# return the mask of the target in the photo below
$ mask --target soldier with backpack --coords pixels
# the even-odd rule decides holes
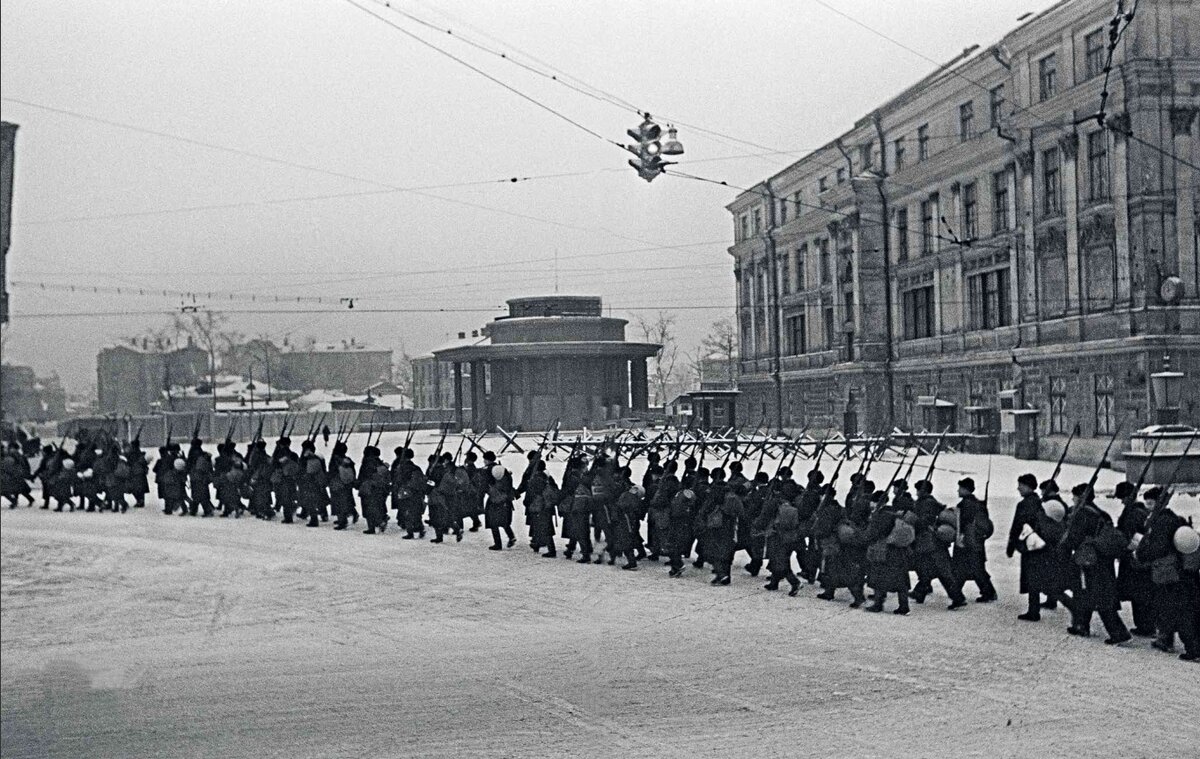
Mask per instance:
[[[867,545],[867,583],[874,591],[874,601],[866,610],[875,613],[883,612],[888,593],[897,593],[898,606],[893,613],[897,615],[906,615],[910,612],[908,592],[910,588],[909,571],[912,544],[915,539],[915,532],[912,527],[902,516],[911,512],[901,512],[896,503],[888,504],[885,494],[880,493],[874,510],[869,519],[863,540]]]
[[[985,544],[994,532],[994,526],[989,516],[987,503],[978,499],[975,494],[975,481],[968,476],[958,482],[959,501],[956,509],[958,522],[951,558],[953,571],[960,586],[968,582],[974,582],[979,592],[976,603],[989,603],[998,600],[998,595],[986,567],[987,558]]]
[[[1090,625],[1093,612],[1098,614],[1108,634],[1105,644],[1122,645],[1129,641],[1131,636],[1119,614],[1120,607],[1114,562],[1125,544],[1109,516],[1095,505],[1091,483],[1082,483],[1071,489],[1074,509],[1066,534],[1060,543],[1083,572],[1083,592],[1078,600],[1074,623],[1067,631],[1081,637],[1090,637]]]
[[[798,508],[793,501],[785,498],[782,492],[770,494],[759,521],[770,515],[770,521],[766,531],[766,554],[768,558],[770,574],[764,588],[771,591],[777,590],[781,580],[786,579],[791,587],[789,595],[794,597],[798,594],[800,583],[799,578],[792,569],[792,556],[800,549],[802,537],[801,521]]]
[[[1173,652],[1175,635],[1179,636],[1185,650],[1179,657],[1186,661],[1200,661],[1200,632],[1197,628],[1197,610],[1200,605],[1200,588],[1197,584],[1197,567],[1200,563],[1200,548],[1196,547],[1195,533],[1179,515],[1167,507],[1170,494],[1157,486],[1146,491],[1145,498],[1150,511],[1145,527],[1146,531],[1135,552],[1136,560],[1150,568],[1158,638],[1151,644],[1155,649],[1165,652]],[[1182,553],[1176,544],[1189,541],[1193,544],[1187,554]]]

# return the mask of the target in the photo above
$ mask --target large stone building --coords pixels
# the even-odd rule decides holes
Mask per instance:
[[[66,415],[66,393],[57,375],[41,378],[37,377],[32,367],[0,363],[0,420],[7,422],[42,422],[65,419]]]
[[[1111,76],[1105,77],[1110,0],[1059,2],[985,49],[972,48],[859,120],[839,138],[741,194],[731,205],[741,354],[741,418],[781,418],[783,425],[861,430],[995,427],[1001,403],[1031,409],[1043,456],[1052,453],[1077,421],[1094,449],[1120,423],[1128,429],[1147,423],[1155,403],[1147,376],[1161,368],[1165,355],[1192,380],[1184,383],[1183,417],[1195,423],[1200,393],[1200,285],[1197,261],[1198,147],[1196,114],[1200,103],[1200,9],[1195,2],[1142,1],[1115,49]]]
[[[421,409],[440,409],[447,410],[455,408],[454,384],[454,366],[452,362],[439,360],[431,353],[411,359],[412,393],[414,407]],[[486,339],[480,335],[479,330],[473,330],[469,335],[465,332],[458,333],[457,341],[441,346],[440,350],[456,347],[464,347],[480,343]],[[461,367],[463,383],[469,386],[470,378],[470,365],[466,364]],[[469,405],[464,408],[464,414],[470,417]]]
[[[231,348],[222,354],[220,364],[223,372],[248,377],[252,371],[259,380],[269,378],[270,385],[285,390],[307,392],[316,389],[336,390],[347,394],[364,394],[369,387],[380,382],[391,382],[393,351],[373,349],[353,339],[332,343],[316,343],[300,346],[288,345],[278,346],[269,340],[255,339]]]
[[[15,164],[15,141],[18,125],[7,122],[0,122],[0,241],[2,245],[0,249],[0,324],[7,323],[9,318],[9,296],[7,290],[7,258],[11,237],[12,199]]]
[[[97,375],[98,409],[101,413],[138,414],[171,407],[164,403],[167,389],[178,387],[194,387],[207,381],[209,376],[209,357],[207,352],[190,344],[183,348],[162,350],[143,340],[131,339],[128,343],[102,349],[97,356]]]
[[[435,359],[453,365],[453,385],[458,424],[480,430],[497,426],[510,430],[546,429],[558,421],[565,430],[600,426],[629,414],[647,411],[648,378],[646,360],[658,351],[659,345],[624,341],[626,320],[603,316],[600,297],[555,295],[508,300],[509,314],[495,319],[483,329],[484,338],[476,343],[434,351]],[[466,387],[465,365],[470,367],[470,385]]]

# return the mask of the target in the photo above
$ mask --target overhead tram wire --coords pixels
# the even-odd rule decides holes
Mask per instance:
[[[621,145],[559,111],[484,71],[475,65],[424,39],[354,0],[343,0],[348,4],[371,16],[422,45],[429,48],[469,69],[479,75],[551,114],[578,129],[602,141],[623,149]]]
[[[381,196],[397,193],[498,185],[508,185],[537,180],[587,176],[606,171],[622,171],[619,169],[597,169],[599,170],[526,176],[517,176],[495,179],[430,185],[314,195],[168,208],[71,217],[14,222],[14,226],[36,226],[158,216],[164,215],[236,209],[245,207],[268,206],[315,201]]]
[[[245,291],[232,291],[209,288],[178,289],[132,283],[112,285],[78,284],[17,279],[10,282],[13,286],[33,290],[75,293],[83,295],[117,295],[125,297],[160,297],[177,298],[194,303],[202,301],[329,304],[336,307],[343,296],[323,295],[269,294],[259,291],[255,294],[249,294]],[[414,294],[419,296],[443,292],[468,291],[472,289],[502,282],[528,282],[529,276],[504,280],[480,280],[472,282],[444,284],[430,288],[422,288]],[[623,267],[619,273],[691,270],[702,268],[728,268],[724,263],[671,266]],[[355,301],[368,301],[382,299],[394,300],[395,295],[411,294],[407,291],[390,290],[350,293]],[[561,269],[559,275],[588,276],[596,272],[613,271],[606,268]],[[644,281],[644,277],[636,279],[604,279],[605,284]]]
[[[649,241],[625,235],[603,227],[586,227],[557,220],[514,211],[419,190],[412,189],[346,173],[299,163],[285,159],[169,133],[17,98],[0,95],[0,101],[13,103],[57,114],[175,141],[212,150],[233,154],[295,169],[307,171],[437,200],[448,203],[477,209],[557,227],[590,233],[601,232],[617,238],[644,244],[654,244]]]
[[[921,58],[942,67],[942,63],[894,38],[853,16],[831,5],[823,0],[812,0],[817,4],[862,28]],[[1180,157],[1174,153],[1139,137],[1130,130],[1126,131],[1122,130],[1124,136],[1146,147],[1193,169],[1200,170],[1200,166]],[[1065,133],[1069,127],[1073,127],[1075,123],[1063,124],[1055,123],[1039,115],[1031,109],[1014,103],[1009,103],[1014,110],[1026,113],[1043,125]],[[954,67],[946,72],[963,80],[985,92],[990,92],[989,88],[980,82],[969,77]],[[1109,43],[1115,46],[1116,41]],[[1136,12],[1136,2],[1133,10]]]
[[[502,59],[536,75],[554,81],[587,97],[641,114],[640,110],[636,105],[612,95],[586,85],[581,87],[559,78],[555,73],[549,73],[515,58],[455,32],[451,29],[439,26],[404,10],[387,0],[367,0],[410,20],[415,23],[439,33],[443,33],[473,48]]]
[[[588,97],[640,115],[644,114],[646,110],[623,98],[590,84],[559,69],[554,66],[493,37],[486,35],[530,59],[536,61],[555,73],[548,73],[526,64],[504,52],[495,50],[455,32],[451,29],[439,26],[398,8],[386,0],[367,0],[383,7],[431,30],[445,34],[462,43],[500,58],[511,64],[553,81]],[[768,151],[762,154],[751,154],[746,157],[764,157],[768,155],[789,155],[795,157],[806,155],[804,150],[781,150],[748,141],[660,114],[663,120],[722,140],[728,143],[740,143]],[[579,86],[571,84],[567,79],[578,82]],[[403,30],[406,34],[421,39],[410,32]],[[430,43],[421,40],[426,44],[440,50]],[[345,0],[354,4],[353,0]]]

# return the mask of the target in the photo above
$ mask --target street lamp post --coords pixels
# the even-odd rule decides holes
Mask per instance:
[[[1185,373],[1171,370],[1170,355],[1164,355],[1162,370],[1149,375],[1154,396],[1154,422],[1159,425],[1173,425],[1179,423],[1180,415],[1180,401],[1182,382]]]
[[[250,398],[250,406],[251,416],[254,412],[254,394],[255,386],[253,380],[253,366],[255,361],[251,360],[248,367],[249,377],[247,388]]]

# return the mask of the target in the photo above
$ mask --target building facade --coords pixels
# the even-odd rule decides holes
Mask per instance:
[[[1129,430],[1148,423],[1154,404],[1147,376],[1161,368],[1165,355],[1191,378],[1200,376],[1200,288],[1197,234],[1200,84],[1200,7],[1196,2],[1144,1],[1112,52],[1112,73],[1105,77],[1112,2],[1077,0],[1056,4],[985,49],[973,48],[865,116],[839,138],[743,193],[732,204],[740,354],[741,418],[781,419],[783,426],[878,431],[891,428],[965,431],[994,421],[1002,404],[1035,410],[1042,455],[1050,455],[1077,423],[1095,448],[1121,423]],[[1195,423],[1200,382],[1185,382],[1182,417]]]
[[[270,340],[255,339],[232,347],[222,353],[220,365],[225,373],[248,377],[252,374],[261,380],[266,377],[273,387],[291,391],[306,392],[316,389],[336,390],[348,394],[364,394],[368,388],[380,382],[391,382],[393,351],[372,349],[352,339],[334,343],[299,346],[288,345],[278,346]]]
[[[39,378],[32,367],[7,364],[0,364],[0,420],[7,422],[44,422],[64,419],[66,415],[66,393],[57,375]]]
[[[600,297],[555,295],[508,300],[509,314],[495,319],[483,329],[484,339],[474,344],[433,351],[435,359],[452,365],[452,387],[458,424],[484,430],[498,426],[510,430],[546,429],[558,422],[565,430],[599,426],[630,414],[647,411],[648,383],[646,359],[660,350],[658,344],[625,342],[626,320],[603,316]],[[470,384],[465,383],[467,365],[470,369]]]
[[[454,367],[452,362],[440,361],[430,354],[414,358],[411,363],[412,378],[413,386],[412,391],[414,408],[425,409],[453,409],[455,400],[454,391]],[[470,383],[470,369],[468,364],[462,367],[463,383]],[[468,406],[464,411],[470,411]]]
[[[7,289],[7,256],[10,248],[12,211],[12,199],[15,165],[15,142],[18,125],[7,122],[0,122],[0,241],[2,245],[0,249],[0,324],[7,323],[9,318],[9,295]]]
[[[193,345],[173,350],[159,350],[142,341],[132,340],[127,344],[102,349],[97,356],[97,376],[98,410],[105,414],[137,414],[170,407],[164,400],[164,393],[175,387],[193,387],[209,381],[209,357],[207,352]]]

